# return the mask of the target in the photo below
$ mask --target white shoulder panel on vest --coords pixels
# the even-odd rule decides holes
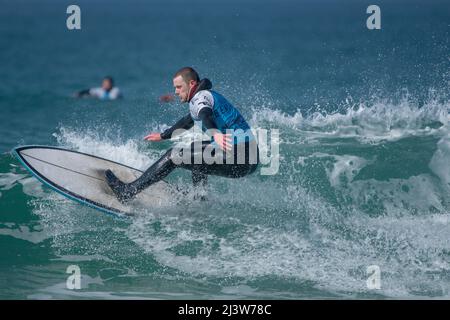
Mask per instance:
[[[119,98],[120,94],[119,88],[115,87],[114,88],[113,87],[109,93],[109,98],[111,99],[115,99]]]
[[[194,119],[198,119],[198,115],[201,109],[205,107],[211,108],[212,109],[214,105],[214,99],[210,91],[206,90],[202,90],[198,92],[197,92],[191,100],[189,104],[190,111],[191,115]]]
[[[99,87],[100,88],[92,88],[89,90],[89,94],[94,97],[99,98],[103,97],[104,91],[103,89]]]

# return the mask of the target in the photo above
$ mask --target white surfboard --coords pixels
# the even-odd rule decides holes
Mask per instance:
[[[172,205],[176,198],[176,188],[164,181],[158,182],[138,194],[136,198],[125,205],[119,202],[107,184],[104,175],[105,170],[110,169],[124,182],[131,182],[141,175],[142,171],[110,160],[87,154],[62,148],[47,146],[25,146],[14,149],[14,151],[20,162],[40,181],[66,197],[107,213],[119,215],[131,215],[140,209]]]

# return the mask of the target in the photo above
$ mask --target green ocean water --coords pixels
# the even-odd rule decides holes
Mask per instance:
[[[65,27],[67,3],[58,1],[18,1],[1,3],[0,16],[0,124],[0,299],[257,299],[448,298],[450,286],[450,201],[449,34],[450,12],[445,1],[417,2],[412,1],[381,2],[382,30],[370,31],[365,27],[367,1],[295,1],[193,2],[188,6],[183,1],[96,1],[79,1],[82,12],[82,31],[68,31]],[[262,175],[260,171],[240,180],[210,177],[207,202],[197,202],[188,197],[165,208],[150,208],[130,219],[119,220],[69,200],[42,185],[22,167],[11,151],[14,147],[27,144],[53,145],[93,154],[144,170],[173,143],[148,144],[141,139],[149,132],[166,128],[187,113],[187,105],[159,103],[158,96],[171,91],[171,75],[183,65],[192,65],[240,109],[253,128],[280,130],[280,165],[276,175]],[[71,98],[74,91],[97,85],[105,74],[113,75],[124,94],[124,100],[109,102]],[[81,290],[69,290],[66,285],[70,265],[81,268]],[[381,272],[381,289],[369,289],[367,267],[377,265]],[[171,183],[190,188],[190,175],[180,169],[167,178]]]

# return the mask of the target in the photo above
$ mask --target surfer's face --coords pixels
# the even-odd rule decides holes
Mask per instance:
[[[181,75],[179,76],[178,76],[173,79],[173,83],[175,90],[175,94],[179,97],[181,102],[187,102],[189,97],[190,90],[194,87],[196,83],[194,80],[190,80],[189,83],[185,82]]]
[[[107,91],[111,90],[112,88],[112,84],[110,80],[106,79],[104,79],[102,83],[102,88]]]

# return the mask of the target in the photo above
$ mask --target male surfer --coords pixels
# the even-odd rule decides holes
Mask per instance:
[[[82,90],[76,93],[74,97],[86,97],[84,96],[94,97],[103,100],[114,100],[122,97],[119,88],[114,86],[114,81],[112,77],[108,76],[103,79],[101,87]]]
[[[237,109],[220,94],[212,90],[212,83],[207,79],[200,80],[198,73],[192,68],[186,67],[179,70],[173,77],[173,84],[177,95],[182,103],[189,102],[190,113],[178,121],[175,125],[161,133],[151,133],[143,139],[150,141],[159,141],[171,138],[177,129],[188,129],[197,124],[211,137],[209,141],[194,142],[185,150],[178,152],[173,148],[169,149],[164,155],[151,166],[137,179],[130,183],[125,183],[119,180],[111,170],[106,170],[105,175],[107,183],[121,202],[125,202],[131,199],[142,190],[165,177],[178,166],[192,171],[192,178],[194,186],[205,185],[207,180],[207,175],[215,175],[236,178],[245,176],[255,171],[259,162],[258,148],[255,138],[251,132],[249,125]],[[182,156],[184,151],[189,153],[186,161],[175,161],[175,156]],[[214,162],[205,161],[207,155],[214,156]],[[197,159],[200,151],[200,164]]]

